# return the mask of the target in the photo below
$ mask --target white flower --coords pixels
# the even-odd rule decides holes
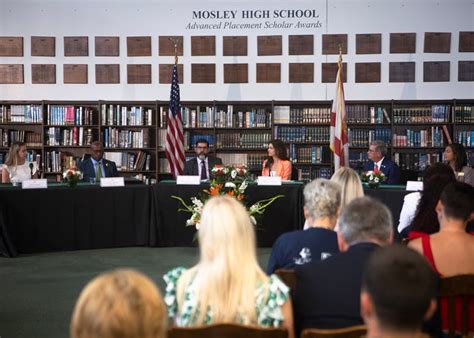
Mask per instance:
[[[191,200],[194,205],[199,209],[202,209],[204,205],[202,201],[195,197],[192,197]]]
[[[195,224],[195,223],[192,217],[186,221],[186,226],[191,226]]]
[[[377,177],[375,177],[374,181],[375,183],[379,183],[379,178]]]
[[[196,230],[200,230],[200,223],[198,223],[200,222],[196,223],[195,228],[196,226]]]
[[[239,192],[242,193],[243,193],[248,185],[247,181],[245,179],[240,186],[239,188]]]
[[[235,189],[236,187],[236,185],[232,182],[226,182],[224,187],[226,188],[230,188]]]
[[[249,210],[251,212],[249,213],[253,213],[259,208],[259,204],[257,203],[253,205],[252,205]]]
[[[257,222],[254,216],[250,216],[251,223],[255,226],[257,225]]]
[[[229,170],[227,167],[223,169],[223,173],[226,174],[228,174]]]
[[[231,178],[234,179],[235,179],[237,175],[237,172],[234,168],[231,172]]]

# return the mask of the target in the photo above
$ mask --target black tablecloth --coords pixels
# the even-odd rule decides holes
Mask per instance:
[[[142,185],[108,188],[101,188],[97,186],[81,185],[74,188],[69,188],[64,186],[33,190],[23,190],[18,187],[12,188],[4,187],[0,188],[0,203],[2,215],[0,222],[0,254],[11,256],[16,255],[15,248],[20,253],[102,248],[143,245],[149,245],[151,212],[151,190],[149,186]]]
[[[247,205],[249,206],[258,201],[281,194],[285,196],[277,200],[267,208],[257,227],[257,241],[259,247],[270,247],[278,236],[282,233],[302,228],[304,221],[303,217],[302,184],[285,184],[281,186],[264,186],[248,185],[246,192],[248,198]],[[180,202],[170,197],[174,195],[180,197],[190,205],[190,198],[199,194],[205,186],[198,186],[178,185],[167,183],[159,183],[153,187],[155,203],[155,218],[153,224],[153,229],[157,234],[151,238],[156,238],[157,242],[152,244],[160,246],[191,246],[197,244],[192,240],[196,230],[191,226],[186,227],[186,220],[192,215],[187,212],[176,212],[180,207]]]

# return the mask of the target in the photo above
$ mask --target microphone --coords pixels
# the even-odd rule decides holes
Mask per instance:
[[[34,166],[33,163],[29,163],[30,173],[31,178],[33,178],[33,170]]]

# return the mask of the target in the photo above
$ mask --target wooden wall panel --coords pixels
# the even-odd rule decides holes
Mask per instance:
[[[214,83],[216,82],[215,77],[215,64],[192,64],[191,67],[191,82],[194,83]]]
[[[175,55],[175,51],[174,42],[170,39],[175,39],[177,44],[177,48],[178,56],[182,56],[183,54],[183,36],[159,36],[158,47],[159,55],[162,56],[173,56]]]
[[[96,64],[95,67],[96,84],[116,84],[120,83],[120,65],[118,64]]]
[[[373,62],[371,63],[356,63],[355,72],[355,83],[372,83],[381,81],[381,63],[377,62]]]
[[[399,53],[416,53],[416,33],[390,33],[390,53],[394,54]]]
[[[343,54],[347,54],[348,44],[348,34],[323,34],[322,39],[322,55],[330,55],[339,54],[341,48]]]
[[[88,37],[64,37],[64,56],[69,57],[87,56],[89,55],[88,44]]]
[[[451,43],[451,33],[427,32],[425,32],[424,43],[424,53],[450,53]]]
[[[335,83],[338,69],[338,63],[322,63],[321,72],[321,79],[322,83]],[[347,82],[347,63],[343,62],[342,67],[342,74],[343,82]]]
[[[281,64],[279,63],[257,63],[257,69],[256,67],[257,72],[256,77],[257,77],[256,82],[259,83],[280,83],[281,81]]]
[[[127,67],[127,83],[130,84],[150,84],[151,82],[151,64],[128,64]]]
[[[54,64],[32,64],[32,83],[35,84],[55,84],[56,82],[56,65]]]
[[[149,36],[130,36],[132,37],[127,37],[127,56],[132,57],[142,57],[151,56],[151,37]]]
[[[95,56],[119,56],[119,45],[120,45],[118,36],[98,36],[96,37],[95,38]]]
[[[23,84],[24,82],[24,65],[22,64],[0,64],[0,84]]]
[[[215,56],[216,54],[216,48],[215,44],[216,44],[215,36],[192,36],[191,39],[191,55],[194,56]]]
[[[289,83],[314,83],[314,63],[289,63]]]
[[[276,36],[259,36],[258,35],[257,40],[258,48],[257,46],[259,56],[280,55],[282,55],[282,37],[283,36],[280,35]]]
[[[31,56],[39,56],[54,57],[56,48],[55,41],[55,37],[32,36],[31,39]]]
[[[459,35],[459,52],[474,52],[474,32],[470,31],[472,32],[460,32]]]
[[[159,67],[159,83],[166,84],[170,84],[172,80],[172,72],[174,64],[160,64]],[[183,83],[183,75],[184,77],[183,68],[183,64],[178,64],[178,79],[179,83]]]
[[[415,82],[415,62],[390,62],[389,67],[389,82]]]
[[[248,56],[248,36],[223,36],[223,56]]]
[[[314,35],[289,35],[289,55],[314,55]]]
[[[23,48],[23,37],[0,37],[0,57],[21,57],[24,55]]]
[[[356,54],[381,54],[381,48],[382,34],[356,34]]]
[[[474,61],[459,61],[458,66],[458,81],[474,81]]]
[[[424,62],[424,73],[423,82],[449,82],[450,76],[450,61],[442,61],[440,62]]]
[[[224,83],[248,83],[248,64],[224,64]]]
[[[63,66],[63,70],[64,84],[87,84],[88,82],[88,65],[84,64],[64,64]]]

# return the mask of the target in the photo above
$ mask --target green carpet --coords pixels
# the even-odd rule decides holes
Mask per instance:
[[[198,255],[198,248],[148,248],[137,247],[133,248],[90,250],[28,255],[24,255],[13,259],[0,258],[0,338],[27,338],[34,337],[65,338],[69,337],[69,320],[76,300],[80,292],[87,282],[101,272],[122,267],[130,267],[145,273],[155,281],[162,292],[165,286],[161,276],[171,268],[178,266],[190,267],[196,262]],[[257,250],[261,266],[265,269],[271,251],[270,247]]]

